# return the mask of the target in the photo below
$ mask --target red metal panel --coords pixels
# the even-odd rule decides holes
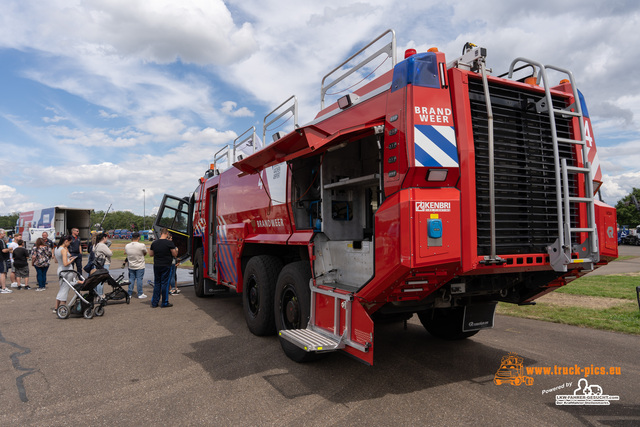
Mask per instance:
[[[409,170],[403,182],[402,188],[419,187],[436,187],[455,186],[459,177],[459,167],[425,167],[417,166],[415,147],[416,143],[415,137],[416,127],[425,125],[437,129],[449,127],[454,127],[450,94],[448,88],[433,88],[414,86],[408,86],[406,124],[406,139]],[[426,180],[427,171],[432,168],[448,170],[447,179],[442,182],[431,182]],[[458,152],[457,157],[460,157]]]
[[[368,352],[363,352],[351,347],[346,347],[344,351],[361,360],[370,365],[373,365],[373,343],[374,323],[363,306],[356,300],[352,304],[352,317],[351,340],[368,347]]]
[[[460,195],[458,190],[453,188],[441,188],[443,189],[423,190],[419,191],[414,200],[416,218],[414,222],[415,230],[413,234],[417,236],[414,252],[415,256],[415,266],[421,266],[426,262],[430,264],[436,261],[440,264],[460,262],[461,241],[460,226]],[[440,219],[442,223],[442,241],[441,246],[428,245],[428,221],[433,219]]]
[[[476,204],[475,169],[475,154],[471,115],[470,114],[470,104],[468,96],[468,77],[466,73],[458,69],[449,69],[449,78],[454,116],[460,164],[460,180],[458,186],[460,190],[461,234],[464,238],[465,244],[461,246],[462,271],[468,271],[477,267],[477,238],[476,219],[477,215]]]
[[[291,245],[308,245],[311,240],[314,234],[313,230],[308,230],[306,231],[298,231],[292,234],[287,243]]]
[[[383,171],[384,193],[387,197],[399,190],[408,168],[408,145],[407,141],[405,112],[407,103],[407,89],[406,87],[389,94],[387,98],[383,160]]]
[[[601,258],[601,260],[610,261],[618,257],[617,232],[617,213],[615,208],[598,201],[595,201],[595,213],[598,232],[599,247]]]

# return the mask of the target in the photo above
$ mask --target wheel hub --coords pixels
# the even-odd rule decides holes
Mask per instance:
[[[285,310],[287,321],[291,324],[296,324],[299,317],[299,311],[298,304],[293,300],[289,300],[286,306],[286,310]]]
[[[257,310],[259,303],[259,295],[258,290],[256,286],[252,286],[249,291],[248,299],[251,308],[253,312],[257,311]]]

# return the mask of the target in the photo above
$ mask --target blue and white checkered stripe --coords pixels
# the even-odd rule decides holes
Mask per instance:
[[[458,167],[459,165],[455,132],[454,128],[449,126],[415,125],[414,137],[415,147],[415,156],[416,166],[431,167]]]

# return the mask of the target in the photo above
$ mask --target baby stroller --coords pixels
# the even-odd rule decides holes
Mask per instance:
[[[104,307],[106,303],[105,299],[100,299],[96,306],[96,302],[98,296],[95,289],[97,285],[109,279],[113,280],[107,270],[97,270],[83,282],[79,282],[84,278],[74,270],[61,271],[59,278],[68,284],[75,294],[67,304],[59,306],[56,313],[59,319],[67,319],[71,314],[80,315],[87,319],[91,319],[94,316],[102,316],[104,313]]]
[[[106,306],[107,301],[114,300],[120,300],[125,299],[126,304],[130,304],[131,297],[128,293],[128,289],[123,288],[126,286],[128,288],[130,282],[124,280],[124,271],[116,279],[112,279],[110,275],[106,282],[111,286],[113,290],[109,293],[105,293],[104,302]]]
[[[88,277],[91,277],[100,272],[106,272],[107,274],[103,277],[103,281],[100,283],[111,285],[112,291],[105,294],[103,301],[105,306],[110,301],[120,300],[124,299],[127,305],[130,303],[131,297],[128,293],[128,290],[123,288],[129,286],[129,282],[124,280],[124,272],[114,280],[108,273],[108,270],[103,268],[105,260],[104,256],[98,255],[94,260],[94,265],[97,269]],[[123,267],[124,269],[124,262]]]

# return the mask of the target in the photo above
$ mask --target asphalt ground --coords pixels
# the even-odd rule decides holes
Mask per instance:
[[[18,291],[0,296],[0,426],[107,425],[515,425],[530,426],[561,425],[640,425],[640,337],[531,320],[496,316],[496,326],[464,341],[446,342],[432,338],[413,316],[405,328],[402,323],[376,325],[374,366],[368,367],[338,352],[311,364],[296,364],[283,355],[276,337],[254,337],[245,326],[240,297],[234,294],[205,299],[195,297],[192,286],[183,286],[181,295],[170,297],[174,307],[150,309],[150,298],[106,305],[104,317],[89,319],[74,317],[61,321],[51,312],[57,291],[55,274],[50,274],[50,289],[44,292]],[[605,406],[556,405],[556,395],[571,394],[584,375],[532,375],[532,386],[493,383],[502,357],[513,351],[524,358],[524,367],[620,367],[620,375],[592,375],[585,378],[590,385],[600,385],[604,395],[618,397]]]

